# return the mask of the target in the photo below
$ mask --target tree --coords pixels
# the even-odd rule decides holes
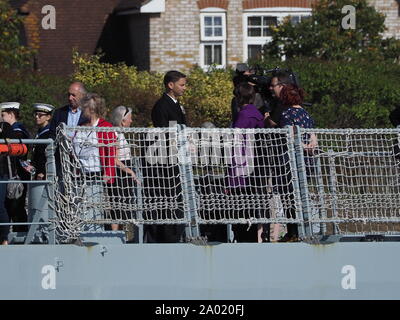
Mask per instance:
[[[385,30],[384,15],[378,12],[364,0],[319,0],[313,7],[312,16],[296,24],[292,24],[288,18],[283,23],[272,30],[273,34],[273,40],[265,46],[265,56],[278,58],[313,57],[328,60],[351,60],[355,58],[376,59],[389,59],[398,60],[400,56],[400,41],[393,38],[383,39],[382,34]],[[355,8],[355,20],[356,24],[354,29],[350,28],[346,29],[342,26],[342,21],[347,19],[349,13],[342,13],[342,8],[349,5]]]
[[[32,66],[33,50],[20,44],[19,37],[19,31],[22,24],[22,19],[18,15],[16,11],[11,8],[7,0],[0,0],[0,66],[1,66],[7,69],[19,69]]]

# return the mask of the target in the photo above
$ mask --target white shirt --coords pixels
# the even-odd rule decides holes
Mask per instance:
[[[170,94],[167,94],[169,98],[170,97],[176,105],[177,102],[179,101],[177,100],[169,95]]]
[[[118,136],[118,150],[117,148],[118,159],[122,161],[130,160],[131,158],[131,150],[127,141],[123,133],[119,133]]]
[[[88,132],[86,131],[76,131],[76,132],[72,140],[74,150],[82,166],[84,172],[88,173],[101,172],[100,156],[97,135],[97,133],[93,131]],[[99,120],[98,120],[93,127],[97,126]]]

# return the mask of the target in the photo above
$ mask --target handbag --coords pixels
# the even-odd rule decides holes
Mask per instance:
[[[7,189],[6,196],[9,199],[17,199],[21,197],[23,193],[24,189],[24,187],[22,183],[17,181],[20,181],[20,177],[18,175],[14,176],[12,174],[11,166],[9,157],[7,157],[8,162],[9,176],[9,181],[7,185]]]

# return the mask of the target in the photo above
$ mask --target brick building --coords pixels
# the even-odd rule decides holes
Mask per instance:
[[[368,0],[369,3],[375,7],[378,11],[383,13],[386,15],[385,24],[388,29],[385,34],[386,37],[395,37],[400,40],[400,0]]]
[[[145,13],[138,10],[118,10],[118,15],[130,15],[129,28],[132,39],[132,55],[139,58],[133,64],[146,69],[164,71],[173,68],[186,70],[196,65],[206,68],[212,64],[223,67],[235,64],[258,56],[264,43],[270,39],[270,26],[276,24],[286,16],[291,14],[293,23],[299,21],[303,17],[311,14],[311,4],[313,0],[154,0],[158,5],[154,7],[152,13]],[[143,46],[147,46],[143,53]]]
[[[82,53],[94,53],[99,47],[105,52],[105,61],[112,62],[123,61],[130,65],[136,65],[140,69],[146,69],[163,72],[172,68],[182,70],[186,70],[197,64],[205,68],[211,64],[223,67],[232,65],[259,56],[262,45],[270,39],[270,27],[289,15],[294,24],[310,14],[313,0],[128,0],[68,0],[13,0],[11,4],[25,16],[25,41],[31,46],[38,49],[37,68],[47,73],[67,75],[72,71],[71,58],[72,47],[77,48]],[[400,38],[400,0],[368,0],[379,11],[385,13],[388,30],[385,35]],[[44,30],[41,26],[42,13],[41,9],[46,3],[56,7],[57,23],[55,30]]]
[[[77,48],[80,52],[90,53],[94,53],[108,17],[120,0],[101,0],[101,5],[99,5],[100,1],[96,0],[15,0],[11,0],[10,3],[20,14],[24,16],[24,40],[30,46],[38,50],[35,61],[37,69],[50,74],[55,74],[66,75],[72,73],[72,65],[71,60],[73,48]],[[56,18],[56,29],[44,29],[42,26],[42,20],[47,15],[42,13],[42,8],[47,5],[51,5],[55,8]]]

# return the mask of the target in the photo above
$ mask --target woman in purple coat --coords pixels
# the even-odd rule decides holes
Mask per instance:
[[[229,168],[228,184],[230,194],[241,197],[238,195],[254,194],[256,187],[252,182],[255,173],[253,169],[256,169],[255,160],[256,141],[250,141],[249,137],[245,135],[238,137],[241,145],[240,149],[234,148],[232,167]],[[264,117],[253,103],[255,99],[255,91],[253,86],[247,83],[240,83],[236,89],[236,96],[240,106],[240,110],[234,123],[232,128],[264,128]],[[237,242],[258,242],[259,240],[256,225],[251,225],[250,230],[246,224],[237,224],[232,226],[234,233],[234,237]],[[238,212],[241,218],[248,218],[250,217],[250,211],[239,208],[234,208],[235,212]],[[251,216],[254,216],[255,212],[252,213]],[[252,160],[253,165],[249,163]],[[259,225],[258,229],[262,228]],[[245,216],[243,217],[243,212]]]

